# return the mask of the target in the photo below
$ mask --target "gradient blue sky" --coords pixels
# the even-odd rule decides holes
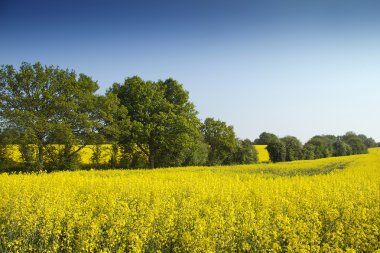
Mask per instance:
[[[263,131],[272,132],[280,136],[293,135],[304,141],[317,134],[333,134],[340,135],[350,130],[371,136],[380,142],[380,117],[378,112],[380,97],[380,1],[352,0],[325,0],[315,1],[293,0],[232,1],[182,0],[173,1],[137,0],[130,1],[82,0],[36,0],[32,1],[0,0],[0,64],[12,64],[18,67],[22,61],[56,65],[89,75],[99,82],[101,94],[114,82],[122,82],[126,76],[138,75],[145,79],[154,80],[172,77],[180,81],[189,92],[201,118],[214,117],[233,125],[238,137],[254,139]]]

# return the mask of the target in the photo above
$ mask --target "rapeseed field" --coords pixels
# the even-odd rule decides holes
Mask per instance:
[[[81,149],[78,153],[79,157],[79,161],[83,164],[91,164],[92,162],[92,157],[97,147],[96,145],[88,145]],[[110,144],[104,144],[97,146],[99,147],[100,155],[100,163],[103,164],[107,164],[111,158],[112,154],[112,145]],[[7,158],[8,158],[16,162],[22,162],[22,156],[20,151],[18,147],[18,145],[7,145]],[[54,144],[51,146],[54,146],[57,150],[59,149],[63,149],[63,145],[58,145]],[[34,155],[35,157],[37,150],[37,146],[33,145],[28,145],[33,148],[35,154]]]
[[[194,167],[141,170],[84,171],[29,174],[0,174],[0,252],[374,252],[380,249],[380,149],[370,149],[370,154],[308,161],[298,161],[285,163],[211,167]]]
[[[269,162],[270,160],[269,154],[266,148],[268,146],[266,145],[254,145],[255,148],[257,152],[258,156],[258,162],[262,163],[263,162]]]

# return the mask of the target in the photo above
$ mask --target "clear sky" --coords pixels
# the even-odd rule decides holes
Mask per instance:
[[[89,75],[99,82],[101,94],[114,82],[121,82],[128,76],[138,75],[145,79],[154,80],[172,77],[183,84],[199,112],[200,118],[213,117],[233,125],[238,137],[254,139],[263,131],[272,132],[280,136],[293,135],[304,141],[317,134],[343,134],[349,130],[368,135],[380,142],[380,116],[378,111],[380,104],[380,1],[352,0],[264,0],[260,1],[248,0],[225,1],[221,0],[127,0],[123,1],[105,0],[24,0],[0,0],[0,64],[12,64],[18,67],[22,61],[34,63],[38,61],[46,65],[56,65]]]

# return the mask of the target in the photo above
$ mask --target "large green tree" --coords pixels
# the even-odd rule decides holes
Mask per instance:
[[[228,126],[225,122],[211,118],[206,118],[204,122],[203,131],[205,138],[206,143],[208,144],[210,148],[208,158],[208,165],[219,165],[228,163],[228,159],[233,153],[236,147],[236,139],[234,130],[232,126]]]
[[[17,132],[12,142],[16,143],[33,144],[37,146],[36,169],[44,169],[44,163],[45,151],[48,144],[62,144],[70,147],[66,152],[69,157],[75,154],[86,145],[101,142],[116,133],[119,128],[113,118],[113,114],[121,115],[116,96],[102,96],[94,94],[98,88],[98,84],[88,76],[81,74],[77,76],[73,70],[64,70],[54,66],[43,66],[39,63],[34,64],[22,63],[19,70],[10,65],[3,66],[0,70],[0,116],[3,120],[4,126]],[[125,121],[119,120],[118,124],[125,124]],[[78,145],[74,148],[73,144]]]
[[[114,84],[112,88],[108,91],[108,94],[116,94],[120,100],[122,105],[126,107],[131,121],[131,128],[130,132],[123,134],[120,142],[124,144],[134,144],[148,157],[151,169],[158,166],[177,166],[185,164],[199,163],[201,164],[205,161],[205,156],[196,151],[197,147],[203,143],[202,136],[200,131],[201,123],[197,117],[197,112],[193,104],[189,100],[189,93],[175,80],[170,78],[164,81],[160,80],[156,82],[146,81],[137,76],[126,78],[123,84]],[[197,155],[196,159],[191,156]]]

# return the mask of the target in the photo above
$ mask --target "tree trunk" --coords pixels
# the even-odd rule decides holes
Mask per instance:
[[[44,146],[41,144],[39,144],[38,147],[38,156],[37,169],[39,170],[43,170],[44,168]]]

